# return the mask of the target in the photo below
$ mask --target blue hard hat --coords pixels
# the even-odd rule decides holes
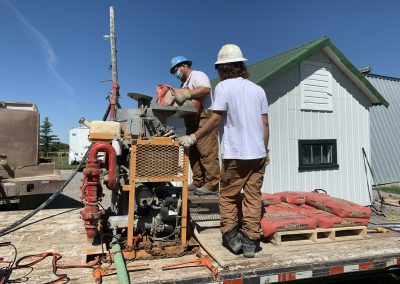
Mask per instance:
[[[182,56],[177,56],[171,59],[171,61],[170,73],[173,74],[174,74],[174,69],[175,67],[184,63],[190,66],[192,65],[192,61],[187,59],[186,57]]]

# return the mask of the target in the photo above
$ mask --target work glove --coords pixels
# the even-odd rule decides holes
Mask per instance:
[[[191,95],[189,91],[184,89],[177,89],[179,90],[175,90],[175,99],[179,104],[183,104],[186,100],[191,98]]]
[[[191,146],[197,143],[197,137],[193,134],[189,135],[186,135],[179,138],[178,139],[179,142],[181,146],[187,147]]]
[[[267,167],[270,163],[270,159],[269,154],[270,150],[268,149],[266,149],[266,165]]]

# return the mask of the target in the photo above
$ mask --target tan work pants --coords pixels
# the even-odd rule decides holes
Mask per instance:
[[[218,131],[216,128],[205,137],[198,140],[196,145],[189,147],[189,158],[193,176],[193,183],[197,188],[204,187],[210,190],[219,190],[220,168],[218,156]],[[204,125],[213,112],[209,110],[204,110],[195,118],[190,118],[185,120],[187,131],[187,136],[195,132]]]
[[[242,228],[251,240],[259,240],[261,232],[260,223],[262,211],[262,200],[261,189],[265,172],[266,160],[265,158],[250,160],[243,160],[227,159],[223,160],[221,174],[220,197],[219,201],[221,220],[221,233],[223,234],[229,231],[238,224],[238,202],[240,198],[241,189],[243,188],[244,196],[241,206],[243,215],[242,224]]]

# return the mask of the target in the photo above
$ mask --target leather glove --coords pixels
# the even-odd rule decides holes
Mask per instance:
[[[191,98],[191,94],[186,90],[181,89],[179,90],[175,90],[175,100],[179,103],[181,104],[185,102],[186,100]]]
[[[185,147],[188,147],[193,145],[197,143],[197,137],[193,134],[189,135],[186,135],[179,138],[178,139],[179,143]]]
[[[266,149],[266,165],[267,167],[270,163],[270,159],[269,154],[270,150],[268,149]]]

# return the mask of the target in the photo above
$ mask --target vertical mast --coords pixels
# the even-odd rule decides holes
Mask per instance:
[[[109,118],[110,120],[114,120],[116,119],[116,115],[115,113],[116,109],[119,105],[118,99],[119,95],[118,73],[117,68],[117,62],[116,39],[115,35],[114,14],[114,10],[113,6],[110,6],[110,35],[109,35],[111,50],[111,55],[112,77],[112,90],[110,100],[110,107]]]
[[[113,6],[110,6],[110,37],[111,55],[112,75],[112,79],[113,83],[118,81],[117,61],[116,46],[115,30],[114,19],[114,11]]]

